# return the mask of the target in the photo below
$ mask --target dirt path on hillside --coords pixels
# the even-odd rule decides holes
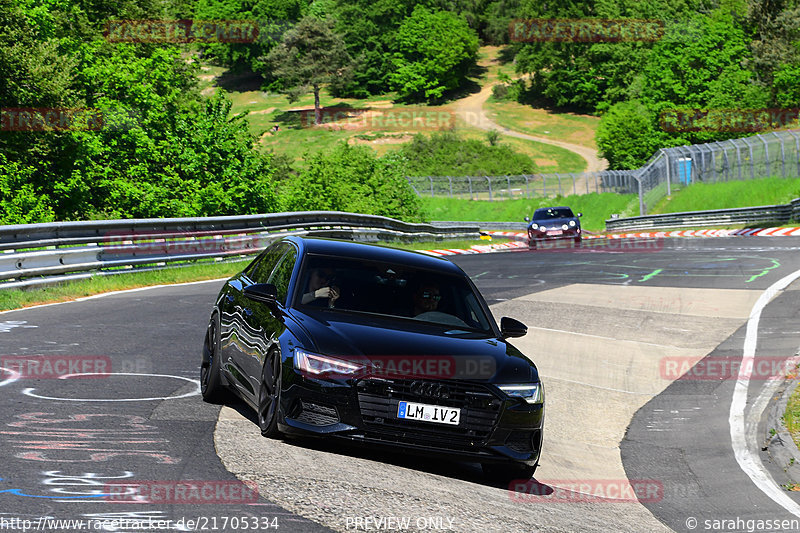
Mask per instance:
[[[608,167],[607,161],[599,157],[595,149],[588,147],[561,141],[521,133],[499,125],[490,119],[482,107],[492,93],[492,85],[487,85],[479,92],[455,102],[455,108],[458,115],[470,125],[486,130],[494,129],[503,134],[518,138],[539,142],[560,147],[578,154],[587,161],[587,172],[594,172],[603,170]]]

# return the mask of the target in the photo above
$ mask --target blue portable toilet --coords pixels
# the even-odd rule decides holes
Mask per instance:
[[[683,185],[687,185],[691,183],[692,158],[677,158],[678,172],[679,182]]]

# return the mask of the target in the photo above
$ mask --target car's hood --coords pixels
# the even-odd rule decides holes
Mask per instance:
[[[531,224],[535,223],[541,226],[561,228],[562,224],[569,224],[570,221],[575,221],[579,225],[578,219],[573,217],[569,217],[565,218],[555,218],[544,220],[535,220],[531,222]]]
[[[349,360],[365,359],[382,361],[386,364],[398,366],[410,362],[412,366],[422,359],[429,358],[452,362],[456,371],[452,374],[429,375],[425,377],[488,380],[497,383],[521,383],[538,381],[538,373],[534,364],[519,351],[505,340],[486,335],[404,319],[394,319],[351,313],[311,309],[293,310],[293,316],[306,332],[309,345],[300,347],[323,355],[336,356]]]

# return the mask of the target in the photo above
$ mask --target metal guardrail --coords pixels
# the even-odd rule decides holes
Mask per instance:
[[[456,224],[461,224],[478,227],[482,230],[499,231],[526,231],[527,227],[527,223],[523,221],[517,222],[483,222],[477,221],[463,222],[441,221],[431,221],[430,224],[435,227],[447,227]]]
[[[755,207],[712,210],[664,214],[612,219],[606,220],[606,231],[618,231],[657,228],[673,228],[703,226],[774,223],[787,223],[791,221],[800,221],[800,198],[794,200],[789,204],[785,204]]]
[[[435,240],[476,237],[479,227],[468,223],[453,223],[446,225],[414,224],[380,216],[324,211],[201,218],[141,219],[50,223],[0,226],[0,267],[0,289],[39,286],[100,274],[105,275],[163,267],[170,263],[182,263],[203,260],[241,260],[262,250],[277,238],[291,234],[320,236],[368,242],[383,240]]]

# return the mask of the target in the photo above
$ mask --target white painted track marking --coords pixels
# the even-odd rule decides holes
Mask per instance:
[[[751,408],[746,418],[745,411],[750,378],[748,368],[752,368],[758,339],[758,329],[761,313],[766,306],[779,292],[800,277],[800,269],[777,281],[763,292],[754,305],[747,323],[746,334],[744,342],[742,362],[735,386],[730,408],[729,421],[732,446],[737,462],[743,471],[763,493],[794,515],[800,517],[800,506],[785,493],[780,488],[766,469],[757,453],[756,436],[757,425],[763,411],[768,403],[762,397],[767,398],[763,395],[773,387],[772,382],[767,386]]]
[[[181,395],[175,396],[140,398],[115,398],[109,399],[95,398],[91,399],[71,398],[51,397],[39,395],[34,393],[34,388],[23,389],[22,393],[35,398],[59,401],[96,402],[122,402],[145,401],[168,400],[178,399],[193,396],[200,394],[200,384],[198,380],[188,378],[180,376],[160,374],[130,373],[114,373],[110,374],[102,373],[77,373],[60,376],[59,379],[67,379],[74,376],[99,375],[108,377],[117,376],[135,376],[172,378],[186,381],[195,384],[196,390]]]

